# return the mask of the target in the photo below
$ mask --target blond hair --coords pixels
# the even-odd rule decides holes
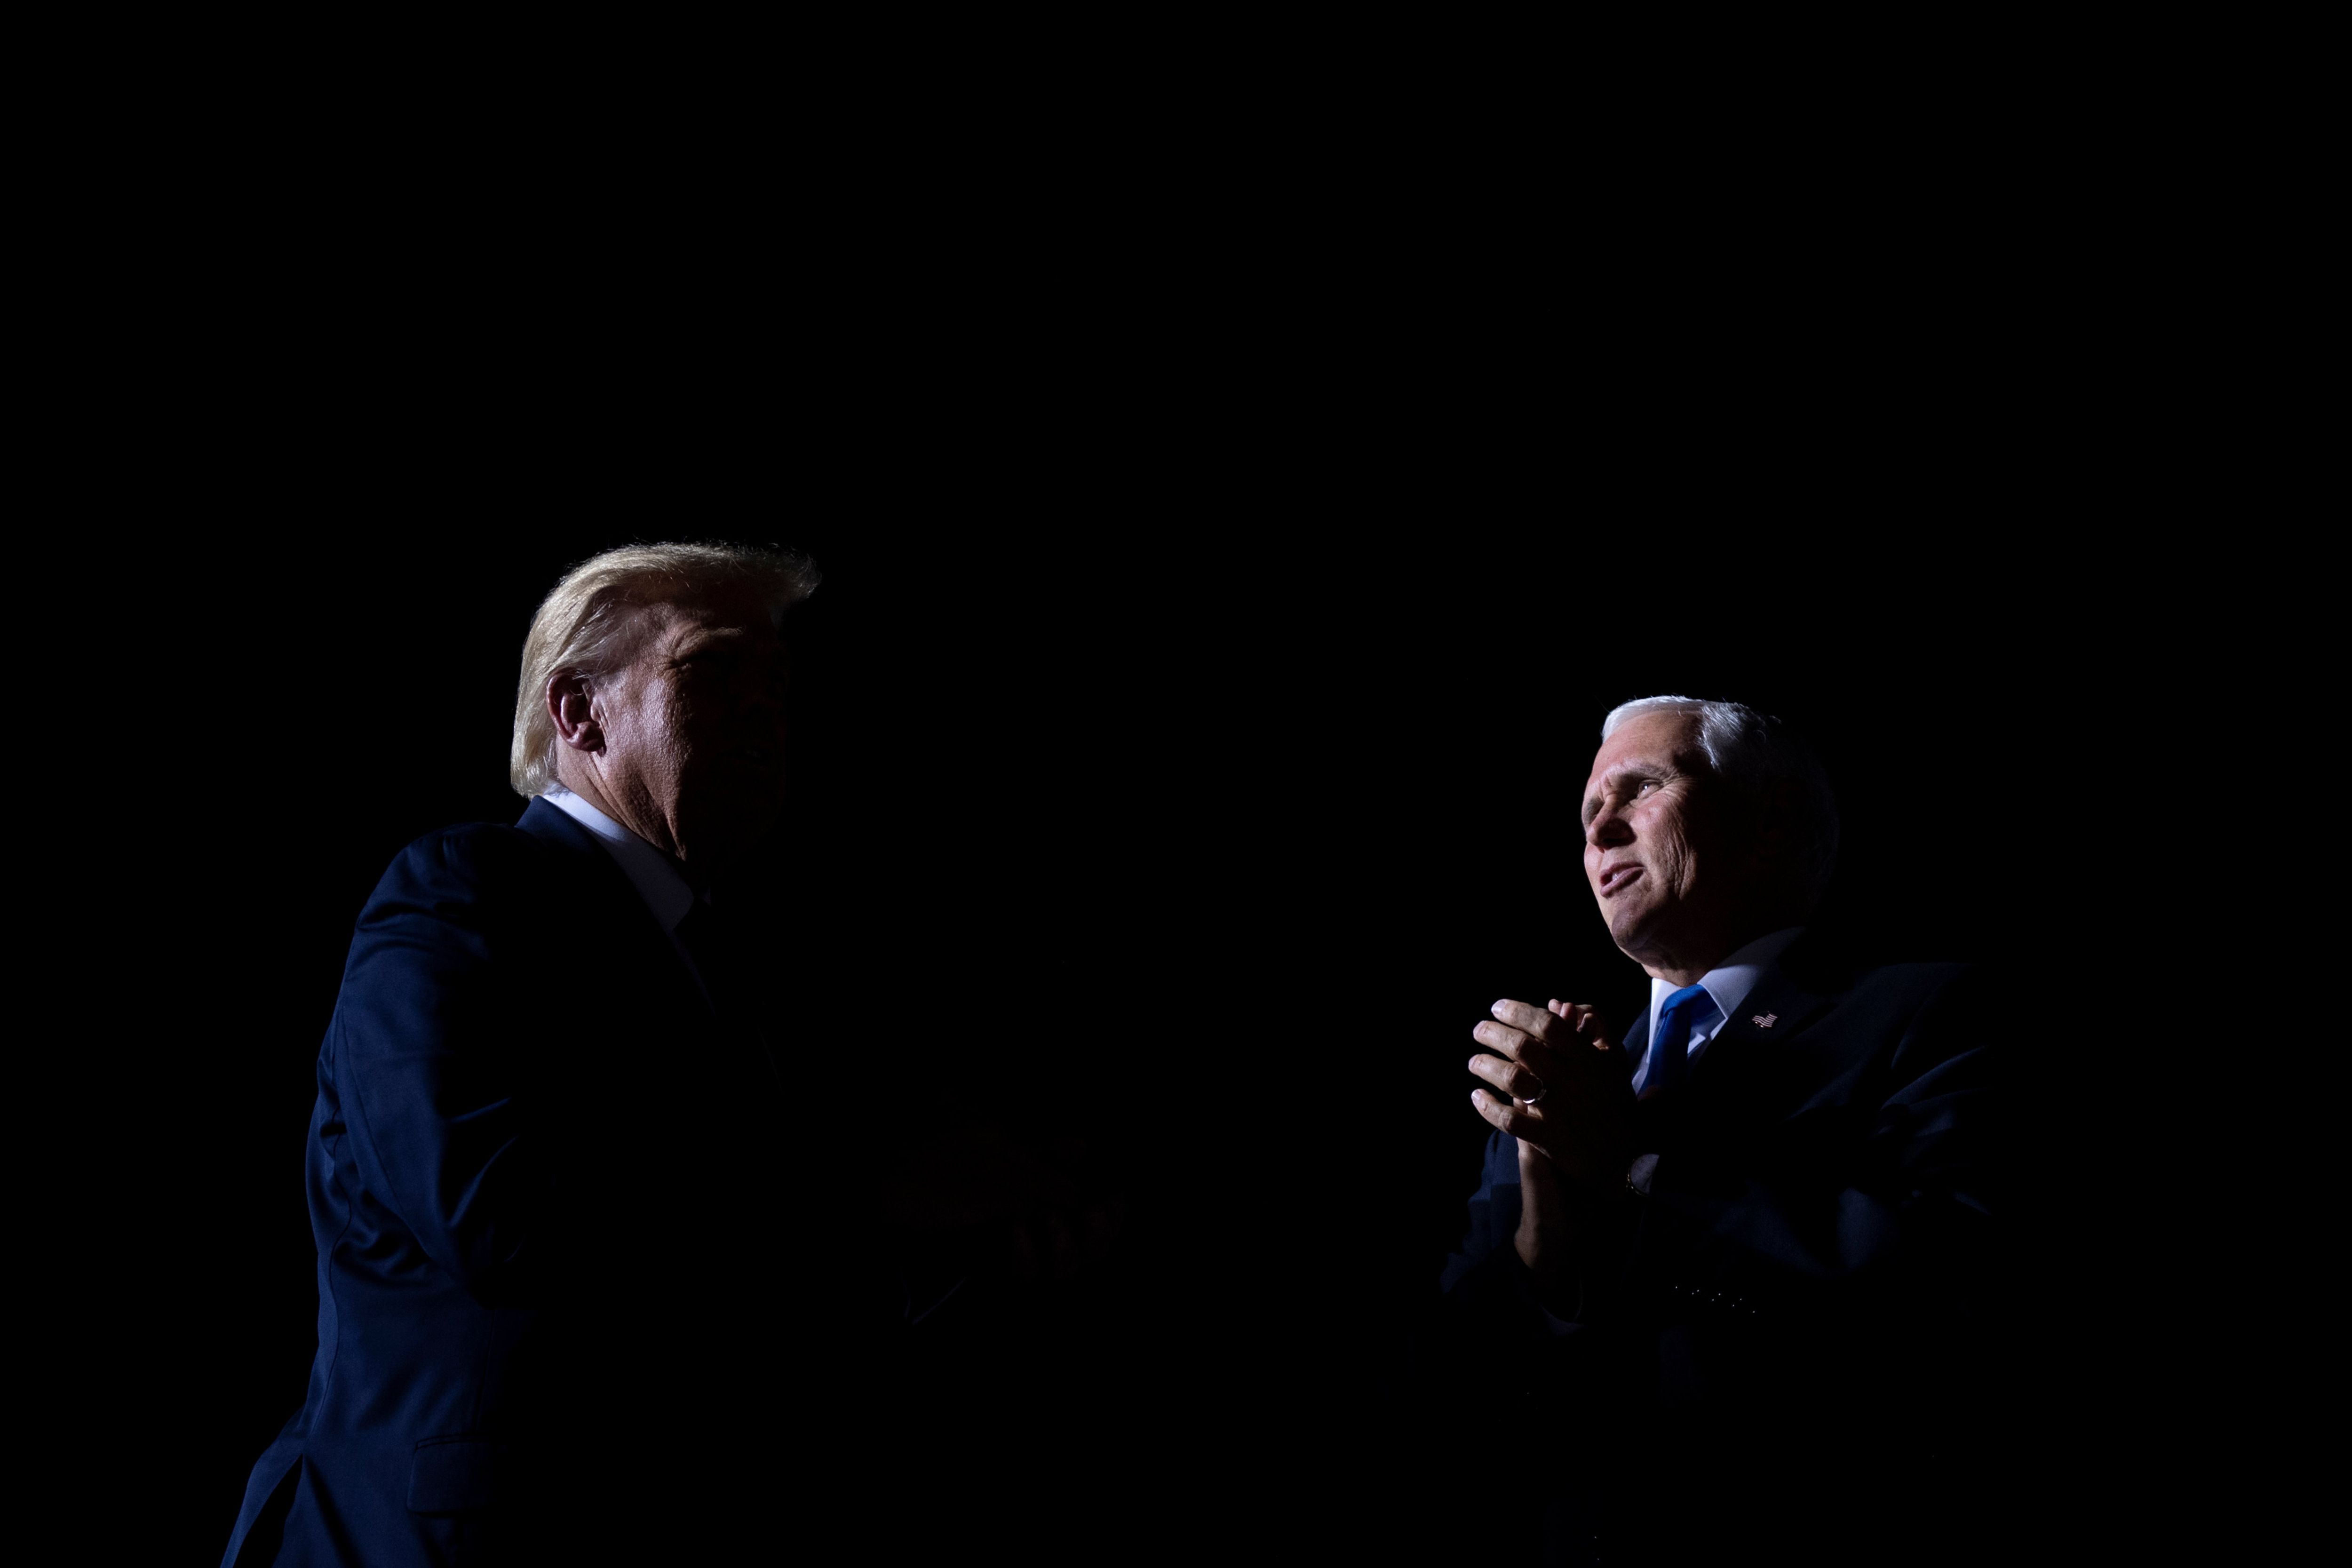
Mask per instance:
[[[661,543],[629,546],[604,552],[572,567],[548,595],[534,616],[523,651],[510,750],[509,773],[511,786],[526,798],[544,794],[553,784],[554,728],[544,698],[549,679],[564,670],[594,679],[615,674],[633,658],[643,618],[635,611],[718,587],[749,584],[762,589],[775,616],[814,591],[820,576],[810,560],[794,552],[720,543]]]

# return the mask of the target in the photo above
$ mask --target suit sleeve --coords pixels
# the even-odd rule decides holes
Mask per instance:
[[[1549,1337],[1531,1276],[1518,1256],[1513,1241],[1523,1208],[1517,1140],[1496,1130],[1487,1138],[1479,1187],[1467,1203],[1467,1226],[1458,1250],[1449,1256],[1440,1278],[1441,1305],[1437,1340],[1442,1365],[1432,1369],[1441,1373],[1471,1373],[1486,1358],[1524,1351]]]
[[[402,852],[361,914],[331,1030],[334,1068],[359,1170],[371,1193],[408,1228],[426,1254],[486,1305],[520,1305],[542,1280],[556,1211],[527,1073],[526,1048],[545,1023],[530,1016],[525,922],[499,905],[497,869],[516,849],[484,832],[429,837]]]

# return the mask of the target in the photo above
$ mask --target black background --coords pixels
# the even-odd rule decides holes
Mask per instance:
[[[826,581],[794,617],[793,803],[762,872],[795,1090],[836,1116],[842,1147],[885,1164],[942,1095],[1003,1120],[1041,1145],[1076,1131],[1132,1214],[1108,1281],[1024,1326],[1030,1398],[912,1425],[951,1433],[929,1461],[950,1464],[1062,1413],[1115,1448],[1190,1456],[1189,1492],[1214,1500],[1264,1486],[1246,1454],[1356,1454],[1396,1411],[1406,1341],[1459,1220],[1486,1129],[1467,1104],[1468,1030],[1496,996],[1585,998],[1630,1021],[1647,984],[1608,943],[1583,884],[1571,818],[1602,712],[1659,690],[1736,697],[1785,716],[1816,740],[1842,789],[1847,843],[1828,920],[1881,955],[2050,962],[2012,923],[2002,800],[2021,766],[2022,648],[2049,652],[2044,610],[1969,523],[1897,528],[1873,499],[1743,526],[1673,504],[1565,502],[1551,475],[1425,459],[1391,487],[1354,480],[1270,508],[1268,475],[1192,468],[1164,500],[1121,500],[1103,460],[1005,499],[1006,474],[811,510],[777,481],[698,483],[688,462],[564,485],[561,504],[442,506],[454,480],[403,487],[270,566],[203,549],[149,566],[142,615],[184,627],[153,679],[200,692],[172,774],[104,783],[120,830],[94,850],[114,936],[142,954],[108,1008],[154,1099],[139,1120],[171,1190],[154,1217],[176,1298],[131,1330],[162,1441],[189,1457],[177,1532],[192,1549],[226,1532],[252,1458],[302,1398],[316,1301],[299,1171],[314,1059],[355,911],[393,852],[433,826],[518,815],[503,776],[519,646],[539,597],[569,563],[631,538],[728,537],[807,550]],[[961,510],[988,519],[919,527],[902,516]]]
[[[1137,1199],[1122,1266],[1040,1382],[1097,1379],[1137,1427],[1200,1433],[1195,1464],[1378,1433],[1404,1332],[1457,1225],[1485,1129],[1467,1106],[1468,1028],[1496,996],[1570,994],[1628,1017],[1643,989],[1591,914],[1565,822],[1607,707],[1662,689],[1743,699],[1791,720],[1822,747],[1845,804],[1846,850],[1828,915],[1886,957],[1984,957],[2033,975],[2084,973],[2123,896],[2083,848],[2117,840],[2118,797],[2161,774],[2221,629],[2209,597],[2152,581],[2161,568],[2299,570],[2256,529],[2294,510],[2265,489],[2313,416],[2220,418],[2249,378],[2201,371],[2269,332],[2256,290],[2173,274],[2180,164],[2102,153],[2013,183],[1979,140],[2008,107],[1974,95],[1931,134],[1881,137],[1832,105],[1807,146],[1733,128],[1670,148],[1659,105],[1561,123],[1553,86],[1495,92],[1482,63],[1461,113],[1412,71],[1366,79],[1377,108],[1211,149],[1224,106],[1193,104],[1146,139],[1089,148],[1082,121],[992,104],[971,143],[877,104],[778,129],[757,93],[703,106],[683,149],[557,122],[491,157],[433,147],[414,104],[318,147],[282,115],[217,105],[77,180],[43,244],[58,284],[29,306],[63,348],[40,372],[47,543],[18,569],[32,654],[19,680],[28,900],[49,930],[31,984],[59,1003],[31,1047],[41,1164],[26,1259],[102,1517],[170,1562],[216,1555],[253,1458],[300,1399],[316,1304],[299,1176],[313,1060],[355,911],[399,846],[447,822],[515,816],[503,776],[518,651],[533,606],[565,565],[628,539],[726,537],[806,548],[828,580],[798,617],[791,836],[768,877],[805,1091],[887,1151],[902,1101],[947,1089],[1040,1128],[1085,1127]],[[1425,1481],[1475,1517],[1503,1485],[1469,1436]],[[2159,948],[2165,977],[2227,978],[2203,928],[2176,921]],[[2054,1384],[2018,1426],[2079,1421],[2087,1400]],[[2121,847],[2172,865],[2171,836],[2130,823]],[[1211,1503],[1242,1484],[1216,1473],[1160,1500]]]
[[[520,643],[539,599],[570,563],[632,539],[727,538],[806,550],[826,582],[796,614],[790,820],[764,871],[785,1045],[800,1090],[883,1163],[940,1097],[983,1107],[1041,1142],[1075,1129],[1134,1210],[1112,1278],[1022,1342],[1045,1409],[1197,1471],[1161,1495],[1205,1507],[1279,1469],[1244,1458],[1377,1447],[1413,1318],[1458,1227],[1486,1129],[1468,1105],[1469,1028],[1496,996],[1573,996],[1629,1022],[1645,986],[1592,914],[1569,822],[1607,708],[1662,690],[1742,699],[1791,721],[1822,749],[1845,805],[1846,851],[1826,915],[1882,955],[2065,964],[2069,875],[2019,869],[2020,793],[2048,774],[2051,695],[2129,680],[2147,645],[2107,635],[2115,583],[2080,591],[2105,474],[2164,456],[2105,426],[2077,372],[2105,351],[2015,307],[2082,284],[1893,206],[1864,247],[1772,262],[1751,234],[1738,262],[1633,225],[1596,256],[1567,255],[1556,216],[1415,153],[1353,217],[1266,189],[1209,226],[1136,204],[1067,247],[1040,246],[1017,204],[963,195],[867,226],[837,208],[816,256],[761,275],[754,212],[705,200],[657,258],[583,203],[562,223],[495,202],[412,228],[342,207],[334,249],[229,256],[113,298],[108,337],[53,389],[75,438],[37,618],[77,785],[38,849],[68,903],[61,984],[100,1027],[64,1065],[57,1104],[117,1107],[115,1139],[59,1117],[71,1186],[103,1212],[58,1229],[114,1386],[96,1429],[131,1407],[170,1472],[148,1517],[176,1557],[217,1550],[253,1458],[301,1398],[316,1301],[299,1173],[314,1062],[354,914],[400,846],[446,823],[516,816],[504,773]],[[939,1463],[967,1460],[1000,1400],[943,1426]]]

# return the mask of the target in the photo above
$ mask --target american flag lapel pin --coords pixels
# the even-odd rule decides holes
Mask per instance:
[[[1767,1014],[1752,1016],[1751,1022],[1759,1028],[1769,1029],[1777,1020],[1777,1014]]]

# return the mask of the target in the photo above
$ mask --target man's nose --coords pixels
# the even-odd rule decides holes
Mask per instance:
[[[1587,842],[1594,847],[1607,848],[1631,842],[1634,836],[1631,826],[1612,806],[1604,806],[1595,816],[1586,830]]]

